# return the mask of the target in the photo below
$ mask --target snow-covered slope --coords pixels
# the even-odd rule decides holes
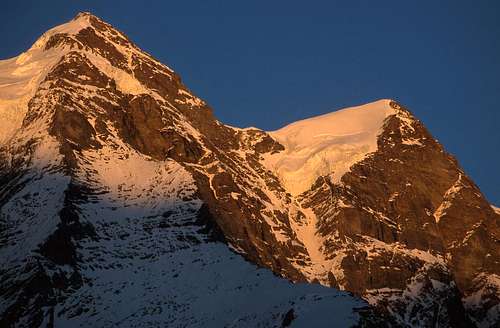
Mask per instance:
[[[266,156],[264,164],[278,176],[287,190],[293,195],[297,195],[309,189],[318,177],[331,175],[333,181],[338,182],[343,174],[347,172],[353,164],[363,159],[368,154],[377,150],[377,137],[381,133],[384,121],[388,116],[395,114],[395,109],[389,106],[390,100],[385,99],[361,106],[348,108],[323,115],[295,122],[280,129],[268,133],[285,147],[285,151]]]
[[[40,83],[55,64],[63,55],[69,51],[69,48],[57,48],[45,49],[48,41],[55,35],[62,33],[70,35],[74,35],[84,28],[90,26],[89,16],[84,15],[80,15],[73,20],[52,29],[43,34],[27,51],[16,57],[5,60],[0,60],[0,119],[2,122],[2,129],[0,129],[0,145],[8,140],[15,131],[20,128],[28,107],[28,101],[32,98]]]
[[[346,294],[319,285],[293,284],[277,277],[267,270],[259,269],[232,252],[224,245],[217,243],[196,245],[170,253],[155,255],[148,258],[148,252],[143,253],[141,257],[134,257],[125,262],[121,260],[113,262],[111,258],[102,259],[109,265],[103,268],[89,269],[84,276],[92,281],[93,288],[81,288],[53,310],[57,315],[54,321],[55,326],[66,327],[106,327],[110,326],[131,327],[281,327],[288,312],[292,312],[296,319],[291,321],[291,327],[329,327],[333,324],[339,327],[349,327],[358,323],[360,317],[352,310],[357,307],[364,307],[363,303]],[[113,267],[111,263],[119,263],[119,268]]]
[[[172,70],[134,46],[122,34],[92,15],[83,12],[71,21],[47,32],[26,52],[16,58],[0,61],[0,118],[4,123],[0,130],[0,326],[19,327],[158,327],[279,327],[283,325],[329,327],[332,322],[343,327],[359,323],[360,318],[370,313],[365,302],[346,293],[318,285],[294,284],[246,261],[228,248],[213,226],[192,174],[181,161],[190,142],[200,139],[200,130],[185,118],[181,110],[199,110],[200,115],[207,111],[203,102],[189,93]],[[155,158],[159,151],[171,151],[171,157]],[[172,142],[163,148],[162,141]]]

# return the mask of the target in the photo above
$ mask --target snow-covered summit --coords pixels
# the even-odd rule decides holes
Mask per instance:
[[[0,132],[0,146],[8,142],[20,128],[28,110],[28,103],[46,77],[61,60],[71,52],[77,52],[102,72],[113,79],[118,89],[125,94],[148,94],[156,98],[162,98],[166,96],[166,92],[158,89],[157,81],[161,76],[165,76],[178,85],[181,81],[171,68],[157,61],[149,54],[143,51],[133,44],[125,35],[107,23],[87,12],[82,12],[68,22],[55,27],[46,32],[25,52],[13,58],[0,60],[0,118],[2,125]],[[178,96],[175,102],[196,106],[203,105],[202,101],[193,95],[181,85],[179,85]]]
[[[68,22],[53,28],[44,33],[27,51],[13,58],[0,60],[0,119],[2,122],[2,129],[0,129],[0,145],[9,139],[12,135],[21,125],[22,121],[26,114],[28,101],[32,98],[40,83],[56,63],[60,60],[63,55],[70,51],[70,47],[62,47],[46,49],[47,44],[52,37],[57,34],[74,35],[78,33],[83,29],[91,26],[91,18],[98,19],[88,13],[80,13],[75,18]]]
[[[345,174],[353,164],[363,159],[368,154],[377,150],[377,137],[381,130],[384,121],[387,117],[396,113],[395,109],[390,106],[391,99],[383,99],[368,104],[344,109],[292,123],[278,130],[268,133],[285,147],[285,151],[267,156],[264,161],[265,165],[272,171],[276,173],[291,194],[297,195],[307,190],[319,176],[330,175],[336,183]]]
[[[89,13],[79,13],[71,20],[67,22],[57,26],[51,29],[46,32],[35,42],[30,50],[35,48],[40,49],[44,48],[48,40],[54,35],[58,34],[62,34],[75,35],[83,29],[88,27],[92,25],[90,18],[99,19]]]

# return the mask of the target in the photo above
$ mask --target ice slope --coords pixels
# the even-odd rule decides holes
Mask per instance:
[[[381,130],[385,119],[396,112],[389,104],[390,100],[384,99],[361,106],[348,108],[319,116],[295,122],[280,129],[268,133],[285,147],[285,151],[270,155],[265,158],[264,164],[279,177],[286,189],[293,195],[298,195],[309,189],[319,176],[330,175],[337,183],[353,164],[365,158],[368,154],[377,150],[377,137]]]

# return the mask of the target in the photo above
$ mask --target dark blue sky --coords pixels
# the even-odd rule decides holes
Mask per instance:
[[[500,1],[470,1],[199,1],[25,1],[3,3],[0,14],[1,58],[12,57],[28,48],[43,31],[70,19],[79,11],[91,11],[124,32],[141,47],[178,72],[188,87],[210,103],[220,121],[237,126],[254,126],[268,130],[276,129],[292,121],[383,98],[394,98],[411,109],[426,125],[434,136],[457,158],[466,171],[479,185],[490,201],[500,206],[500,107]]]

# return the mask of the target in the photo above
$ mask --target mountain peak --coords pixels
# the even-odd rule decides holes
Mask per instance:
[[[88,12],[82,11],[84,12],[80,12],[72,19],[74,20],[83,19],[87,19],[91,17],[96,18],[98,19],[99,18],[91,13],[92,12]]]
[[[391,99],[382,99],[364,105],[347,108],[292,123],[278,130],[270,132],[271,136],[284,146],[287,151],[268,155],[265,162],[269,168],[277,173],[283,183],[292,194],[297,195],[309,189],[316,179],[320,176],[333,174],[333,180],[338,181],[343,174],[355,163],[359,161],[377,149],[377,138],[381,131],[386,118],[397,113],[397,109],[401,107]],[[346,149],[349,149],[349,156],[346,156]],[[298,151],[302,156],[296,156]]]
[[[77,23],[84,27],[92,27],[95,29],[103,31],[106,30],[113,30],[113,34],[118,34],[126,38],[126,36],[111,25],[99,17],[95,15],[90,12],[80,12],[71,20],[65,24],[72,24]]]
[[[33,45],[30,50],[42,49],[46,48],[47,44],[53,36],[58,35],[75,35],[79,33],[83,29],[87,28],[91,26],[91,18],[95,17],[88,13],[78,13],[73,19],[55,27],[50,29],[43,34]]]
[[[122,33],[109,24],[89,12],[81,12],[69,21],[47,31],[25,52],[16,57],[0,61],[0,80],[9,82],[0,86],[0,118],[4,123],[0,133],[0,145],[6,142],[20,129],[28,107],[27,103],[39,88],[39,86],[50,75],[59,80],[68,80],[75,79],[74,83],[81,83],[78,76],[70,76],[73,71],[79,71],[81,77],[93,70],[108,77],[120,92],[131,95],[147,94],[155,98],[165,99],[180,106],[195,107],[204,107],[205,103],[191,94],[181,83],[179,76],[171,69],[140,49]],[[87,67],[89,72],[83,72],[81,67]],[[93,77],[86,77],[94,82]],[[54,71],[59,72],[54,77]]]
[[[79,12],[73,19],[61,25],[72,25],[76,24],[79,26],[84,28],[89,27],[100,28],[98,27],[104,25],[112,28],[112,26],[99,17],[94,15],[90,12]]]
[[[70,50],[81,49],[86,50],[99,46],[104,46],[111,43],[121,45],[125,47],[138,48],[124,34],[105,21],[89,12],[80,12],[75,17],[68,21],[52,28],[45,32],[32,46],[28,51],[59,49],[65,48]]]
[[[389,98],[292,123],[269,134],[257,129],[235,129],[217,121],[206,104],[187,90],[176,73],[134,45],[125,35],[90,13],[80,13],[73,19],[45,33],[35,46],[20,56],[0,62],[0,256],[3,260],[0,275],[0,326],[15,324],[36,327],[57,322],[59,326],[110,326],[124,324],[158,326],[240,326],[258,319],[240,299],[255,304],[270,297],[254,294],[256,283],[239,279],[250,276],[230,259],[238,258],[217,241],[222,241],[249,261],[296,282],[308,281],[346,290],[363,298],[397,326],[470,327],[469,318],[477,320],[479,327],[498,326],[500,282],[499,216],[457,163],[407,109]],[[294,313],[303,322],[296,296],[279,300],[279,314],[272,303],[258,309],[274,309],[264,317],[281,319],[284,313]],[[223,306],[200,313],[195,305],[213,303],[214,297],[242,312]],[[144,291],[139,298],[122,301],[137,292],[137,285]],[[191,275],[204,269],[206,280]],[[329,325],[333,307],[325,305]],[[221,275],[220,265],[227,269],[228,277]],[[286,324],[266,324],[258,326],[282,326]]]

